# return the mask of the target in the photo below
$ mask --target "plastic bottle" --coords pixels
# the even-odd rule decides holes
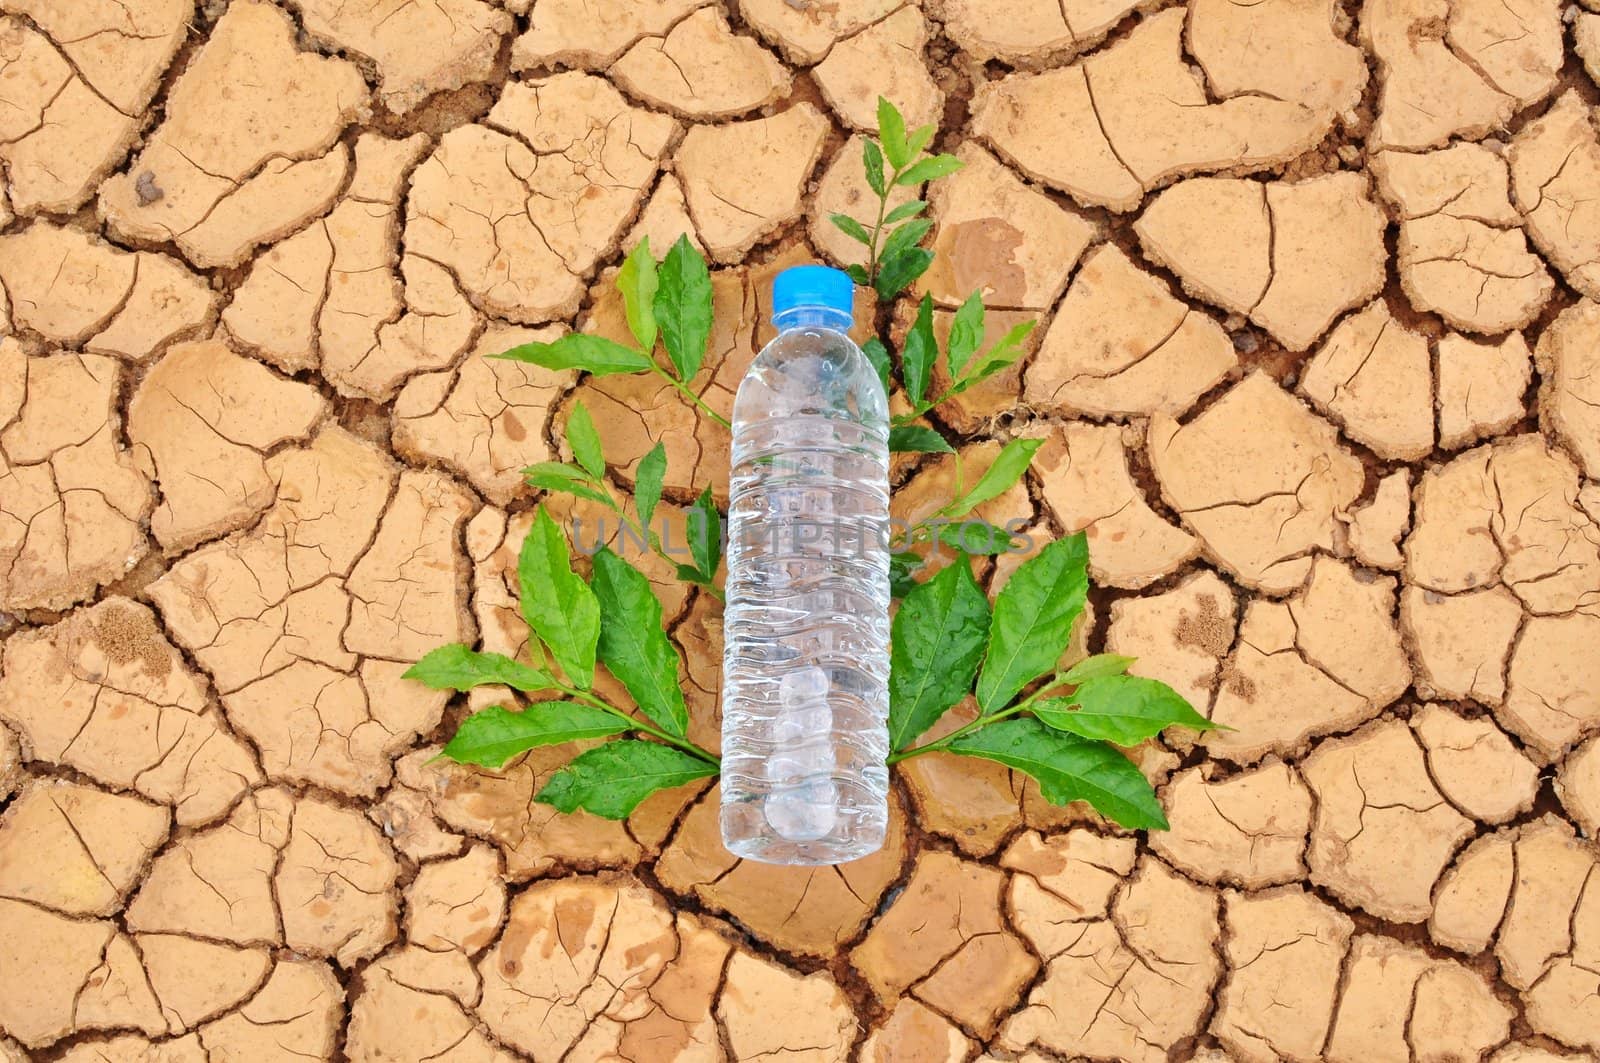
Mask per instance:
[[[782,864],[832,864],[864,856],[881,847],[887,824],[887,730],[889,655],[888,406],[877,372],[845,332],[850,328],[854,285],[844,272],[820,266],[801,266],[780,272],[773,285],[773,321],[779,333],[754,360],[738,391],[733,417],[724,655],[721,828],[725,847],[741,857]]]

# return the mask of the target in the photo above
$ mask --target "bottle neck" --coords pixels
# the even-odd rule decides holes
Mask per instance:
[[[848,331],[852,324],[852,316],[848,313],[822,306],[800,306],[789,309],[774,317],[773,323],[780,333],[799,328],[825,328],[843,333]]]

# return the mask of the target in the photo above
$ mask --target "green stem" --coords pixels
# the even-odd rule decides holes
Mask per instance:
[[[875,284],[878,270],[878,245],[887,210],[888,191],[894,187],[893,182],[898,173],[886,180],[884,193],[879,196],[877,216],[871,231],[871,241],[869,245],[868,280],[869,285]]]
[[[1058,671],[1034,692],[1023,699],[995,713],[980,716],[940,739],[916,747],[891,754],[886,760],[889,765],[930,752],[946,750],[953,741],[966,734],[1027,710],[1045,694],[1061,684],[1065,672]]]
[[[911,412],[904,414],[896,415],[891,418],[891,426],[900,427],[914,422],[933,409],[958,394],[964,389],[959,381],[932,400],[921,403]]]
[[[650,370],[674,386],[682,395],[688,399],[704,413],[727,430],[731,431],[731,422],[711,408],[685,384],[653,362]]]
[[[681,562],[667,553],[662,547],[658,536],[627,515],[626,511],[613,502],[612,508],[640,539],[646,543],[655,555],[676,569]],[[725,595],[721,588],[705,584],[695,584],[703,587],[721,601],[726,602]]]
[[[631,728],[641,731],[704,761],[720,767],[720,758],[689,741],[675,737],[646,720],[628,713],[585,691],[557,683],[556,687],[569,696],[626,721]]]

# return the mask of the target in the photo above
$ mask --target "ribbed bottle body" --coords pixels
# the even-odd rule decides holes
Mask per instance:
[[[724,842],[736,855],[776,863],[827,865],[866,855],[881,846],[887,824],[887,720],[889,663],[888,412],[881,384],[867,359],[839,329],[817,326],[788,327],[758,356],[737,394],[733,422],[722,705],[722,830]]]

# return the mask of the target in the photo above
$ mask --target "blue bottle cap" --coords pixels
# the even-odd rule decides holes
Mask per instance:
[[[834,268],[817,265],[806,265],[788,268],[779,273],[774,280],[772,293],[774,317],[799,307],[820,307],[836,311],[848,316],[853,315],[854,283],[846,273]]]

